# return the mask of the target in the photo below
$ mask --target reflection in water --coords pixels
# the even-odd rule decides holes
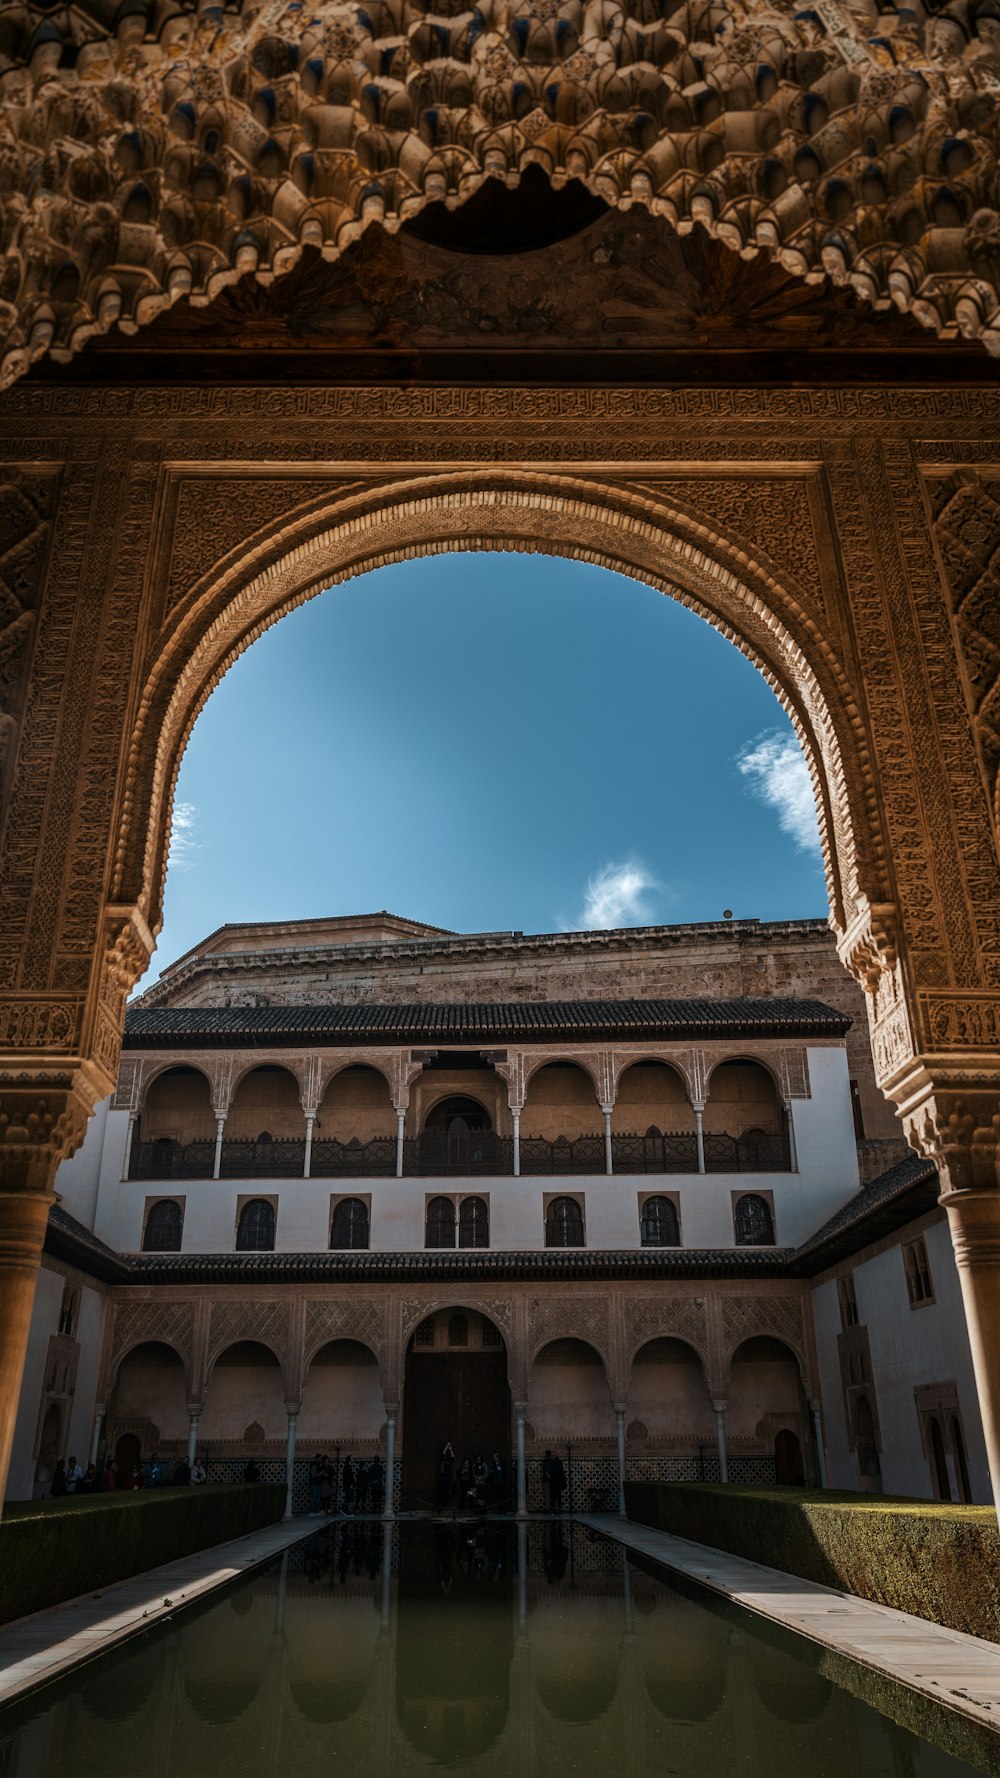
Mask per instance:
[[[775,1635],[750,1616],[706,1598],[682,1593],[638,1567],[625,1567],[619,1547],[571,1523],[533,1523],[527,1528],[481,1522],[400,1526],[360,1522],[315,1530],[275,1565],[248,1578],[210,1604],[183,1614],[119,1654],[0,1718],[0,1775],[16,1778],[107,1778],[108,1773],[174,1778],[208,1770],[214,1778],[326,1778],[338,1772],[356,1778],[412,1778],[435,1766],[459,1778],[533,1778],[541,1770],[583,1778],[759,1778],[901,1778],[967,1778],[974,1768],[898,1728],[822,1676],[812,1648]]]

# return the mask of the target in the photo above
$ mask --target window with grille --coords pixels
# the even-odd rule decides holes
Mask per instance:
[[[583,1215],[580,1203],[575,1199],[568,1197],[557,1197],[550,1202],[547,1209],[545,1226],[546,1246],[550,1248],[582,1247],[584,1243]]]
[[[367,1249],[369,1245],[369,1216],[367,1204],[360,1198],[341,1199],[335,1206],[332,1224],[330,1249]]]
[[[915,1307],[934,1300],[933,1288],[925,1244],[921,1238],[903,1246],[904,1265],[910,1306]]]
[[[503,1343],[502,1337],[498,1329],[484,1317],[481,1324],[481,1343],[484,1348],[500,1348]]]
[[[417,1328],[414,1335],[414,1346],[424,1348],[433,1348],[435,1341],[435,1323],[433,1316],[424,1320]]]
[[[455,1208],[451,1198],[436,1197],[430,1200],[427,1208],[425,1246],[429,1249],[455,1247]]]
[[[482,1197],[468,1197],[461,1202],[459,1220],[459,1247],[464,1248],[487,1248],[489,1244],[489,1212],[487,1203]]]
[[[183,1219],[180,1205],[172,1200],[162,1200],[151,1206],[147,1217],[142,1245],[145,1252],[180,1252]]]
[[[240,1214],[237,1232],[236,1251],[270,1251],[274,1249],[276,1220],[274,1206],[265,1199],[254,1199],[245,1204]]]
[[[746,1194],[737,1200],[734,1211],[734,1232],[736,1245],[758,1246],[774,1244],[774,1229],[771,1209],[766,1199],[756,1194]]]
[[[859,1321],[853,1274],[848,1274],[838,1281],[838,1295],[842,1328],[857,1326]]]
[[[642,1208],[641,1223],[641,1245],[651,1247],[671,1247],[680,1245],[678,1216],[674,1202],[669,1197],[657,1196],[646,1200]]]

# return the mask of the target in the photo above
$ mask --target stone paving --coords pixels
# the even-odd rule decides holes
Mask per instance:
[[[610,1536],[640,1554],[785,1627],[877,1671],[1000,1733],[1000,1646],[931,1622],[612,1515],[576,1515],[578,1521]]]

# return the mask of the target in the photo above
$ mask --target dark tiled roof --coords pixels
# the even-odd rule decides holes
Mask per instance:
[[[863,1247],[871,1244],[936,1206],[939,1199],[939,1179],[934,1163],[912,1153],[863,1188],[797,1249],[791,1267],[797,1275],[813,1275]]]
[[[744,997],[728,999],[640,999],[477,1003],[429,1003],[182,1008],[134,1007],[126,1014],[125,1047],[140,1048],[194,1043],[216,1045],[261,1039],[280,1044],[318,1038],[333,1044],[354,1042],[361,1036],[367,1043],[429,1040],[494,1041],[511,1033],[523,1038],[602,1032],[654,1034],[667,1031],[674,1037],[708,1036],[729,1032],[745,1035],[842,1035],[850,1027],[850,1018],[819,1001],[786,997]]]
[[[108,1283],[127,1283],[132,1281],[133,1259],[127,1255],[120,1255],[97,1237],[74,1217],[56,1204],[50,1208],[45,1243],[45,1251],[78,1267],[90,1275]]]

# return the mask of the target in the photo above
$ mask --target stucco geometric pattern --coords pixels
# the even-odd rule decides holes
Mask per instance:
[[[952,607],[962,648],[970,706],[997,829],[1000,836],[1000,479],[988,479],[971,469],[957,471],[945,478],[929,480],[937,540],[951,595]]]
[[[631,1360],[646,1341],[661,1337],[675,1337],[690,1343],[704,1358],[708,1355],[708,1335],[705,1303],[703,1299],[669,1297],[665,1294],[657,1297],[625,1297],[624,1304],[626,1355]]]
[[[289,1305],[286,1301],[234,1302],[213,1303],[210,1323],[206,1372],[210,1372],[217,1357],[230,1345],[244,1341],[257,1341],[269,1347],[284,1367],[287,1358],[289,1342]]]
[[[172,1347],[182,1359],[190,1374],[194,1334],[194,1307],[192,1303],[150,1300],[118,1302],[114,1316],[112,1373],[115,1373],[124,1356],[135,1347],[148,1341],[155,1341]]]
[[[609,1353],[609,1304],[605,1297],[574,1297],[565,1299],[533,1299],[529,1305],[527,1346],[529,1357],[533,1359],[544,1345],[551,1341],[564,1338],[577,1339],[592,1344],[605,1360]]]
[[[37,605],[49,548],[58,474],[34,473],[12,466],[1,466],[0,471],[0,827],[10,788],[24,682],[37,622]]]
[[[730,1358],[737,1347],[746,1339],[758,1336],[771,1336],[787,1341],[800,1356],[804,1351],[802,1302],[799,1296],[767,1296],[726,1296],[722,1302],[722,1332],[725,1351]]]
[[[335,1339],[355,1340],[367,1345],[380,1359],[384,1348],[385,1316],[381,1304],[369,1301],[351,1299],[340,1302],[309,1302],[306,1307],[304,1347],[304,1363],[306,1368],[324,1344]]]
[[[849,281],[868,298],[909,309],[930,325],[996,338],[1000,226],[996,203],[998,53],[991,11],[964,5],[876,14],[874,5],[827,0],[793,14],[732,0],[710,9],[684,5],[667,14],[595,0],[530,0],[432,16],[386,3],[369,9],[238,4],[205,12],[108,11],[88,0],[57,12],[30,3],[6,9],[2,208],[7,264],[2,290],[3,374],[8,381],[47,348],[65,357],[116,319],[134,329],[185,293],[203,301],[244,271],[269,279],[291,266],[308,243],[335,257],[373,221],[393,230],[432,201],[460,202],[490,176],[513,182],[534,161],[558,184],[576,178],[611,205],[643,204],[681,230],[701,222],[736,252],[773,254],[792,273]]]

